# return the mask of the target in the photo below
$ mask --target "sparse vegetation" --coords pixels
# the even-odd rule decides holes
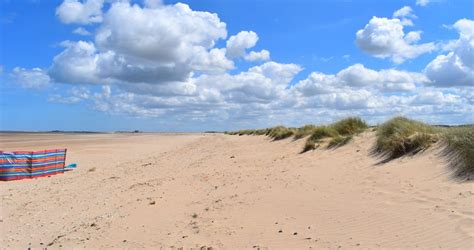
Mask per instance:
[[[367,128],[367,124],[362,119],[355,117],[350,117],[327,126],[306,125],[299,128],[290,128],[282,126],[278,126],[266,129],[253,129],[241,130],[234,132],[226,132],[226,134],[235,135],[265,135],[275,140],[280,140],[292,137],[296,140],[309,136],[302,151],[305,152],[317,148],[316,144],[321,142],[324,138],[333,138],[330,142],[328,147],[336,147],[344,145],[350,141],[354,135],[363,131]]]
[[[379,126],[376,133],[377,138],[375,148],[376,152],[387,156],[387,159],[394,159],[409,153],[415,153],[426,149],[438,140],[439,136],[437,134],[438,129],[423,123],[402,117],[396,117]]]
[[[403,117],[396,117],[372,129],[376,134],[376,142],[373,151],[386,157],[385,162],[408,154],[413,154],[427,149],[437,142],[443,142],[443,153],[447,157],[449,166],[453,168],[457,177],[471,179],[474,175],[474,125],[455,127],[449,127],[433,126]],[[354,135],[362,132],[368,128],[367,124],[361,119],[356,117],[350,117],[325,126],[306,125],[299,128],[290,128],[282,126],[278,126],[266,129],[254,129],[242,130],[234,132],[226,132],[227,134],[236,135],[265,135],[275,140],[279,140],[292,137],[296,140],[309,136],[306,141],[302,152],[317,149],[325,139],[329,139],[327,148],[334,148],[342,146],[351,141]]]
[[[266,133],[266,135],[275,140],[279,140],[287,138],[293,136],[295,132],[295,129],[289,128],[282,126],[275,126],[277,127],[270,128]]]
[[[474,173],[474,126],[465,126],[463,127],[458,127],[445,129],[443,135],[446,145],[444,151],[445,155],[448,158],[449,166],[455,169],[455,175],[460,178],[473,179]]]
[[[314,130],[310,137],[307,140],[304,147],[302,152],[304,152],[315,149],[320,145],[316,144],[319,143],[325,138],[334,137],[338,136],[338,134],[336,130],[335,130],[330,126],[321,126]]]
[[[322,140],[326,138],[332,138],[329,143],[328,148],[332,148],[341,146],[346,144],[352,139],[353,135],[357,134],[364,131],[367,127],[367,125],[362,119],[355,117],[350,117],[329,125],[316,128],[306,142],[302,152],[304,152],[315,149]]]
[[[347,136],[338,136],[333,138],[329,141],[328,148],[336,148],[342,146],[346,144],[351,140],[352,140],[353,135],[349,135]]]
[[[315,131],[317,127],[314,125],[306,125],[302,127],[296,129],[296,131],[294,135],[294,139],[297,140],[305,137],[310,135]]]
[[[353,135],[359,133],[363,131],[368,127],[366,123],[360,118],[356,117],[351,117],[344,119],[333,124],[330,126],[341,135],[345,135],[345,136],[349,135]]]
[[[396,117],[379,126],[376,133],[377,139],[375,148],[376,152],[387,155],[387,161],[408,154],[413,154],[426,149],[438,141],[442,141],[444,147],[443,152],[448,161],[448,165],[454,169],[456,177],[471,179],[474,174],[474,126],[452,127],[441,127],[429,125],[402,117]]]

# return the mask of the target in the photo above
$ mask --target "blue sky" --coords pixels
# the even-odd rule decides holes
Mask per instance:
[[[473,3],[469,1],[436,1],[432,0],[386,1],[383,5],[376,1],[201,1],[115,1],[89,0],[83,1],[1,0],[0,130],[108,130],[183,131],[228,130],[249,127],[266,127],[279,124],[298,126],[307,123],[326,123],[348,116],[359,115],[374,125],[396,115],[404,115],[431,123],[455,124],[473,123],[474,40]]]

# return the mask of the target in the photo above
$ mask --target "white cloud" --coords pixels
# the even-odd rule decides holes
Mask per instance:
[[[58,82],[71,83],[98,83],[102,84],[119,83],[125,85],[134,83],[141,84],[159,84],[168,85],[174,82],[186,82],[194,71],[209,74],[218,74],[234,68],[234,63],[226,57],[226,48],[214,48],[216,41],[220,39],[225,39],[227,35],[226,24],[220,21],[216,14],[191,10],[187,4],[163,5],[156,1],[149,1],[142,7],[123,1],[113,3],[104,15],[102,24],[98,27],[94,43],[85,41],[73,42],[68,41],[63,44],[66,49],[60,54],[55,57],[50,72],[51,76]]]
[[[293,78],[294,76],[302,70],[301,66],[294,64],[283,64],[270,61],[258,66],[253,67],[249,69],[249,72],[256,73],[260,74],[268,78],[272,79],[273,82],[278,85],[282,85],[286,86]]]
[[[412,104],[417,105],[446,105],[458,103],[461,101],[459,97],[459,96],[456,95],[443,93],[442,91],[436,90],[426,89],[424,89],[419,91],[416,96],[414,96],[412,103]]]
[[[245,55],[247,49],[254,47],[259,39],[257,34],[255,32],[251,31],[242,31],[235,35],[231,36],[227,41],[226,47],[227,49],[227,56],[230,58],[234,58],[241,57]]]
[[[245,56],[244,59],[248,61],[266,61],[270,60],[270,52],[267,50],[262,50],[259,52],[252,51]]]
[[[102,8],[105,0],[87,0],[83,1],[75,0],[65,0],[56,10],[56,14],[62,22],[67,24],[74,23],[84,24],[97,23],[102,21]]]
[[[413,23],[411,19],[414,19],[418,17],[413,13],[413,12],[412,8],[408,6],[405,6],[400,9],[394,12],[393,15],[394,18],[397,18],[401,20],[401,24],[405,26],[413,26]]]
[[[444,48],[450,51],[445,55],[439,55],[425,67],[425,73],[432,82],[432,85],[440,87],[459,86],[474,86],[474,20],[460,19],[452,26],[459,32],[459,39],[452,41]]]
[[[406,17],[411,18],[416,18],[416,15],[413,14],[413,12],[412,8],[408,6],[404,6],[393,13],[393,17],[398,18],[402,18]]]
[[[10,73],[29,87],[36,86],[48,86],[50,82],[73,83],[67,95],[51,93],[49,101],[70,104],[81,102],[85,105],[106,113],[150,117],[162,117],[167,124],[185,123],[194,126],[198,123],[209,124],[220,124],[227,129],[242,124],[246,126],[267,126],[280,123],[297,126],[305,123],[330,122],[337,118],[350,115],[362,116],[372,122],[398,114],[408,114],[428,120],[464,115],[474,111],[474,97],[472,89],[466,86],[472,76],[472,35],[474,30],[471,20],[464,19],[451,26],[460,33],[459,39],[451,41],[445,47],[445,55],[438,56],[425,70],[425,74],[392,68],[384,69],[370,69],[361,64],[354,64],[332,74],[313,72],[296,82],[295,77],[304,69],[300,65],[270,61],[270,51],[252,49],[258,41],[258,35],[252,31],[242,31],[227,39],[225,47],[215,46],[224,42],[227,36],[226,25],[216,14],[202,11],[194,11],[185,4],[166,5],[157,0],[147,0],[141,5],[123,1],[107,1],[106,8],[94,25],[94,41],[67,41],[62,43],[64,50],[56,56],[49,70],[16,68]],[[405,33],[403,29],[415,17],[411,8],[404,7],[394,13],[394,19],[373,17],[365,28],[357,32],[357,45],[370,54],[382,58],[389,58],[398,63],[417,57],[434,49],[434,43],[420,44],[422,32],[416,30]],[[234,60],[242,59],[259,64],[248,69],[237,69]],[[454,78],[457,85],[464,82],[464,86],[455,88],[437,88],[426,86],[448,87]],[[68,1],[86,5],[89,1]],[[334,56],[323,60],[339,60]],[[347,60],[351,57],[347,55],[342,58]],[[95,22],[86,17],[88,23]]]
[[[216,14],[191,10],[188,5],[182,4],[168,5],[157,8],[144,8],[124,2],[113,3],[110,9],[105,15],[103,25],[99,27],[95,40],[100,53],[98,61],[99,72],[103,78],[109,77],[118,81],[139,82],[145,82],[155,84],[159,84],[170,81],[186,81],[193,70],[200,71],[205,73],[216,72],[223,72],[234,67],[233,62],[225,58],[225,49],[213,48],[217,40],[227,37],[226,24],[220,21]]]
[[[307,78],[300,81],[295,85],[294,89],[299,93],[304,96],[313,96],[333,92],[335,93],[338,82],[337,78],[333,75],[327,75],[323,73],[319,72],[312,72]]]
[[[91,33],[82,27],[80,27],[76,28],[73,32],[75,34],[81,35],[83,36],[87,36],[91,35]]]
[[[268,103],[282,95],[282,93],[291,81],[302,69],[300,66],[293,64],[282,64],[274,62],[267,62],[261,65],[253,67],[246,71],[233,75],[228,74],[218,75],[205,75],[201,76],[196,79],[196,85],[202,87],[220,92],[225,100],[232,103],[250,103],[254,102],[261,103]]]
[[[420,38],[420,31],[416,31],[405,34],[403,30],[404,26],[400,20],[396,18],[392,19],[385,18],[373,17],[365,27],[356,33],[356,43],[358,47],[367,53],[379,58],[391,58],[392,61],[396,63],[401,63],[408,59],[413,59],[425,53],[431,52],[435,49],[435,45],[431,43],[415,44]]]
[[[98,57],[96,54],[96,49],[93,43],[83,41],[73,42],[68,41],[61,43],[66,48],[63,52],[54,57],[52,66],[49,71],[50,76],[56,81],[54,82],[67,83],[91,84],[94,83],[102,83],[98,77],[97,72],[97,63]]]
[[[464,18],[459,20],[452,26],[459,32],[459,33],[461,37],[466,38],[472,38],[474,35],[474,21],[469,19]]]
[[[361,89],[357,90],[348,88],[344,88],[337,91],[321,93],[315,96],[300,98],[297,107],[306,109],[311,108],[321,108],[327,110],[363,110],[376,108],[382,106],[381,100],[371,92],[366,90]]]
[[[356,87],[361,87],[365,86],[378,88],[382,91],[411,91],[415,89],[417,83],[425,83],[428,81],[424,75],[419,73],[403,71],[392,69],[386,69],[378,71],[365,68],[362,64],[356,64],[340,71],[337,75],[338,79],[343,83],[349,86]]]
[[[419,73],[403,71],[392,69],[387,69],[378,71],[366,68],[361,64],[354,64],[340,71],[334,75],[329,75],[318,72],[311,73],[308,78],[302,80],[296,85],[296,89],[300,91],[305,96],[309,96],[327,93],[330,92],[336,92],[342,88],[365,89],[372,91],[376,90],[384,92],[401,92],[412,91],[416,89],[416,84],[426,83],[428,81],[424,75]]]
[[[18,67],[15,67],[12,71],[12,76],[14,83],[19,85],[24,88],[31,89],[40,89],[48,86],[51,84],[51,80],[47,73],[43,70],[39,68],[34,68],[30,70]]]
[[[188,5],[179,3],[174,5],[169,5],[156,9],[142,8],[137,5],[131,6],[129,3],[119,2],[113,4],[105,16],[103,25],[99,28],[95,39],[97,46],[102,50],[112,50],[119,54],[129,55],[135,57],[149,60],[165,64],[170,63],[182,63],[189,59],[192,55],[193,47],[213,48],[216,40],[225,38],[227,34],[225,23],[221,22],[217,15],[207,12],[194,11],[190,9]]]
[[[416,5],[422,6],[426,6],[430,1],[431,0],[416,0]]]
[[[205,73],[222,73],[226,71],[234,68],[234,62],[230,60],[226,57],[226,48],[215,48],[208,51],[202,48],[203,47],[199,47],[194,50],[194,54],[191,60],[191,68],[194,70]]]

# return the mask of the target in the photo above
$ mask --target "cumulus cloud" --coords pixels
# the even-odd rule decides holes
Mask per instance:
[[[210,48],[214,46],[216,40],[225,38],[227,34],[226,29],[226,24],[220,21],[217,15],[208,12],[192,11],[188,5],[179,3],[174,5],[168,5],[158,9],[142,8],[137,5],[131,5],[125,2],[119,2],[113,4],[110,9],[106,14],[104,23],[99,29],[96,35],[95,40],[98,47],[103,50],[112,50],[118,53],[160,62],[164,64],[178,62],[183,62],[189,59],[192,55],[193,48],[197,46],[206,48]]]
[[[67,41],[61,44],[66,48],[61,53],[54,57],[52,66],[49,71],[49,74],[55,82],[66,83],[75,83],[84,84],[101,83],[101,82],[97,75],[97,63],[98,57],[96,54],[96,49],[93,43],[82,41],[75,42]]]
[[[97,83],[101,84],[120,83],[124,86],[131,83],[144,84],[159,84],[168,85],[173,82],[186,82],[194,71],[209,74],[221,73],[234,68],[234,63],[226,57],[226,48],[215,48],[216,40],[225,39],[227,35],[226,24],[220,21],[217,15],[212,13],[191,10],[188,5],[179,3],[172,5],[164,5],[159,1],[146,1],[144,7],[124,1],[118,1],[111,4],[110,9],[100,17],[102,21],[96,32],[94,42],[79,41],[75,42],[68,41],[63,43],[65,50],[55,57],[50,70],[51,75],[57,82],[72,83]]]
[[[102,21],[102,8],[105,0],[87,0],[83,1],[75,0],[65,0],[56,10],[56,14],[63,23],[69,24],[73,23],[84,24],[98,23]]]
[[[386,69],[377,71],[367,68],[361,64],[354,64],[340,71],[334,75],[330,75],[318,72],[311,73],[308,78],[302,80],[296,85],[296,89],[300,91],[305,96],[309,96],[327,93],[330,92],[335,92],[339,89],[347,87],[349,88],[375,90],[386,92],[405,92],[415,90],[417,84],[425,83],[428,81],[424,75],[420,73],[410,72],[391,69]]]
[[[252,51],[245,56],[245,60],[250,61],[266,61],[270,60],[270,52],[267,50],[262,50],[259,52]]]
[[[81,35],[83,36],[87,36],[91,35],[91,33],[82,27],[80,27],[76,28],[73,32],[75,34]]]
[[[416,96],[413,97],[412,104],[415,105],[447,105],[459,103],[461,102],[460,97],[456,95],[447,93],[443,93],[442,91],[436,90],[427,89],[423,89],[418,92]]]
[[[293,64],[282,64],[274,62],[268,62],[261,65],[253,67],[246,71],[233,75],[228,74],[209,76],[211,75],[206,75],[196,78],[196,85],[217,91],[218,92],[222,93],[224,99],[230,102],[242,103],[261,102],[270,102],[282,95],[284,90],[292,80],[302,69],[300,66]]]
[[[400,9],[394,12],[393,15],[394,18],[397,18],[401,20],[401,24],[407,26],[413,26],[413,23],[411,19],[414,19],[418,17],[413,13],[413,12],[412,8],[408,6],[405,6]]]
[[[392,69],[386,69],[377,71],[365,68],[362,64],[356,64],[340,71],[337,75],[338,79],[343,83],[349,86],[361,87],[366,86],[376,87],[383,91],[410,91],[415,89],[417,83],[425,83],[428,81],[424,75],[420,73],[403,71]]]
[[[421,31],[414,31],[407,34],[403,31],[404,25],[400,19],[396,18],[392,19],[386,18],[373,17],[365,27],[356,33],[356,45],[365,52],[379,58],[389,58],[396,63],[401,63],[408,59],[413,59],[425,53],[432,52],[435,48],[434,43],[428,43],[418,44],[416,43],[420,38]]]
[[[459,32],[459,39],[450,42],[448,47],[449,53],[445,55],[439,55],[425,67],[425,73],[432,83],[432,85],[439,87],[462,86],[474,86],[474,21],[467,19],[460,19],[452,26]]]
[[[32,70],[24,69],[26,68],[15,67],[12,71],[11,75],[14,83],[19,85],[24,88],[31,89],[38,89],[49,86],[51,84],[51,80],[47,73],[43,70],[39,68],[33,68]]]
[[[70,104],[81,102],[101,112],[150,117],[166,117],[166,121],[183,122],[193,125],[198,122],[223,124],[226,129],[237,124],[248,126],[266,126],[279,123],[294,125],[312,122],[330,122],[334,119],[350,115],[360,115],[372,122],[397,114],[408,114],[427,118],[427,112],[438,118],[447,113],[451,116],[473,112],[474,96],[468,85],[472,78],[472,38],[474,31],[471,20],[464,19],[451,26],[459,32],[459,39],[448,42],[443,53],[432,61],[422,74],[393,68],[383,69],[372,69],[360,64],[354,64],[332,74],[313,72],[294,80],[303,69],[300,65],[270,61],[270,51],[253,49],[259,38],[254,31],[241,31],[227,39],[227,26],[216,14],[203,11],[195,11],[185,4],[167,5],[158,0],[147,0],[141,5],[125,1],[109,1],[102,14],[102,6],[94,15],[81,13],[88,18],[76,18],[68,23],[96,24],[92,41],[66,41],[61,44],[65,49],[54,58],[49,70],[15,68],[11,74],[19,85],[23,83],[24,87],[47,86],[51,83],[71,83],[67,95],[51,93],[49,101]],[[393,18],[372,18],[365,28],[357,32],[357,45],[369,54],[382,58],[391,58],[396,64],[434,50],[434,43],[419,44],[423,32],[415,30],[405,33],[403,29],[416,17],[411,8],[406,6],[394,12]],[[241,59],[254,63],[249,69],[237,68],[234,61]],[[69,1],[62,4],[78,3],[83,7],[95,1]],[[454,86],[452,82],[462,87],[452,89],[428,87],[429,83],[438,87]],[[225,47],[218,46],[225,40]]]
[[[251,31],[242,31],[237,34],[232,36],[228,39],[226,44],[227,52],[227,56],[230,58],[235,58],[244,56],[246,54],[246,50],[255,46],[258,40],[258,36],[255,32]]]

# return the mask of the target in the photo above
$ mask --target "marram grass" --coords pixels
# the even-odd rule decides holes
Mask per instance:
[[[446,144],[444,152],[447,157],[449,164],[455,171],[455,175],[460,178],[473,179],[474,175],[474,125],[469,126],[450,128],[444,129],[443,136],[444,141]]]
[[[446,158],[449,166],[453,168],[456,177],[467,179],[473,179],[474,175],[474,125],[455,127],[442,127],[430,125],[403,117],[395,117],[371,130],[376,132],[376,141],[374,147],[375,152],[386,157],[387,161],[409,154],[413,154],[427,149],[436,143],[440,143],[443,148],[443,154]],[[353,136],[366,130],[368,125],[361,119],[356,117],[350,117],[325,126],[306,125],[299,128],[291,128],[280,126],[264,129],[254,129],[242,130],[234,132],[226,132],[227,134],[238,135],[264,135],[268,136],[274,140],[279,140],[292,137],[296,140],[307,137],[302,153],[304,152],[318,148],[325,139],[329,139],[327,148],[334,148],[342,146],[348,143],[352,140]]]
[[[402,117],[396,117],[378,126],[376,134],[376,143],[375,148],[376,152],[387,156],[387,159],[392,159],[400,157],[409,153],[416,153],[428,148],[439,139],[438,132],[439,134],[439,129],[429,125]]]
[[[310,136],[307,140],[303,149],[303,152],[309,151],[319,147],[319,143],[326,138],[331,138],[328,147],[331,148],[338,147],[347,144],[351,140],[353,136],[364,131],[368,127],[366,123],[361,119],[357,117],[350,117],[326,126],[317,127]]]

